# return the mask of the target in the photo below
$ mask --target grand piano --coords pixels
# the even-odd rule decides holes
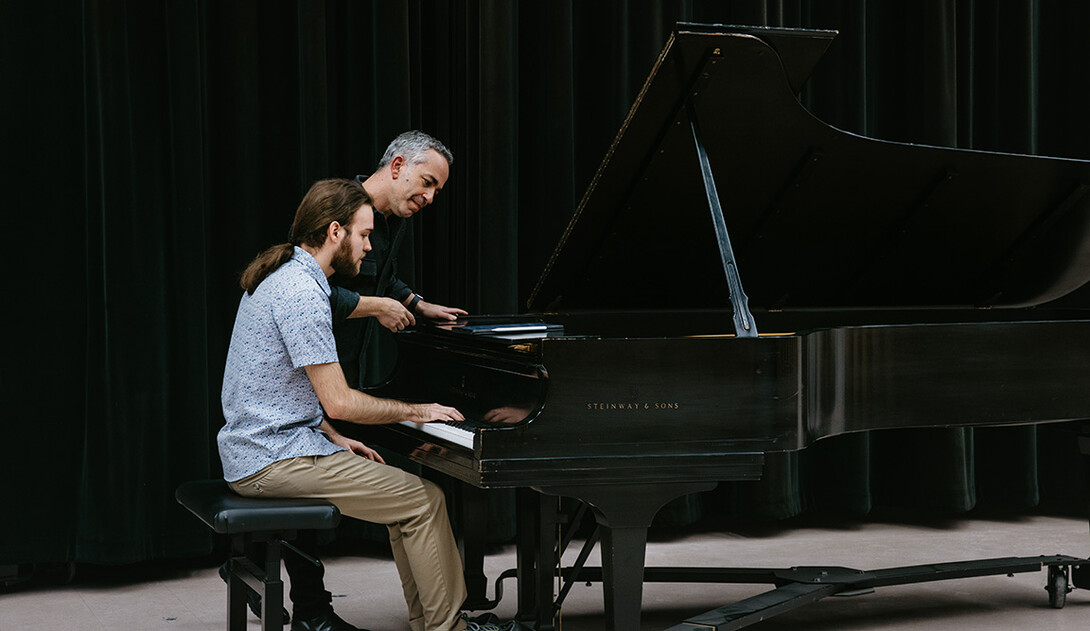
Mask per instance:
[[[548,513],[560,496],[589,505],[600,528],[602,567],[580,576],[603,580],[608,624],[620,631],[639,630],[646,530],[659,507],[676,497],[712,488],[719,482],[759,479],[768,453],[802,450],[826,436],[886,428],[1012,425],[1090,419],[1090,310],[1051,307],[1090,280],[1090,162],[877,141],[833,128],[805,110],[796,96],[836,32],[679,24],[662,51],[529,300],[528,312],[515,316],[483,316],[401,333],[397,369],[375,395],[456,405],[468,419],[458,427],[435,424],[342,428],[478,489],[533,488],[520,515],[519,610],[538,630],[552,628],[557,569]],[[773,595],[768,601],[712,612],[677,629],[738,629],[801,597]],[[481,594],[480,551],[466,548],[471,591]],[[807,587],[814,581],[773,576],[769,582]],[[1079,567],[1077,558],[1046,559],[1046,565]],[[1016,571],[990,562],[977,573]],[[1084,582],[1062,570],[1049,576]]]

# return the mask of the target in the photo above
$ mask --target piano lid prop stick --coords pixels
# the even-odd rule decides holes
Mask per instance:
[[[719,198],[710,164],[696,115],[695,106],[689,98],[686,107],[693,135],[696,150],[712,220],[715,229],[722,265],[727,280],[733,311],[733,319],[736,337],[758,337],[757,329],[748,305],[748,298],[743,289]]]

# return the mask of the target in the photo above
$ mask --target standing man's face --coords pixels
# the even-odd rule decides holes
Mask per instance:
[[[353,214],[353,218],[350,224],[342,227],[347,233],[331,263],[335,271],[342,276],[350,278],[356,276],[359,272],[362,260],[372,248],[369,240],[369,236],[374,226],[374,215],[371,204],[364,204]]]
[[[425,162],[411,165],[400,156],[394,158],[390,165],[394,179],[394,189],[391,199],[392,204],[390,210],[394,215],[404,218],[410,217],[434,201],[435,195],[441,190],[449,175],[449,166],[445,158],[435,150],[429,150],[425,155]]]

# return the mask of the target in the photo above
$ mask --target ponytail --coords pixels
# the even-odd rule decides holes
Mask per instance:
[[[251,296],[262,281],[292,257],[296,244],[319,248],[324,244],[328,227],[333,221],[347,227],[357,210],[365,204],[371,204],[371,199],[362,186],[354,181],[342,179],[328,179],[315,182],[304,197],[297,210],[291,229],[290,242],[272,246],[260,254],[246,267],[240,278],[240,287]]]
[[[294,246],[290,243],[284,243],[270,247],[254,258],[243,272],[240,278],[240,285],[243,290],[252,295],[260,283],[269,275],[290,259],[294,251]]]

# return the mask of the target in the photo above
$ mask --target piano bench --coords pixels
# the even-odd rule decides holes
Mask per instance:
[[[281,545],[286,546],[313,562],[318,563],[287,542],[295,537],[297,531],[331,529],[337,526],[340,518],[339,510],[329,502],[322,500],[290,498],[247,498],[234,493],[223,479],[185,482],[176,489],[175,499],[217,533],[229,535],[231,543],[231,554],[227,565],[228,600],[227,631],[244,631],[246,627],[246,590],[251,590],[261,597],[261,627],[263,631],[281,631],[283,624],[283,583],[280,577]],[[246,556],[247,545],[252,542],[267,543],[263,568]]]

